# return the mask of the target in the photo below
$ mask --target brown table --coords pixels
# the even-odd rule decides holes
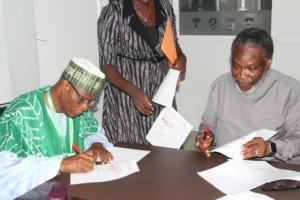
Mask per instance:
[[[219,154],[213,154],[211,158],[207,158],[199,152],[180,150],[125,143],[119,143],[115,146],[135,149],[148,150],[152,151],[148,155],[138,162],[140,171],[129,176],[113,181],[108,182],[74,185],[70,185],[69,174],[61,174],[53,180],[64,182],[68,187],[68,195],[80,197],[90,200],[166,200],[190,200],[200,199],[204,200],[215,199],[224,196],[224,194],[200,177],[197,172],[209,169],[225,162],[227,158]],[[291,199],[300,199],[300,190],[273,192],[263,192],[260,186],[252,191],[268,195],[276,200]],[[279,168],[300,171],[300,166],[290,164],[274,162],[269,162],[274,166]]]

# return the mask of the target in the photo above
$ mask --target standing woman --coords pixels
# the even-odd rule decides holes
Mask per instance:
[[[106,76],[107,82],[104,94],[103,121],[103,127],[110,142],[115,143],[120,141],[125,142],[144,144],[149,144],[146,138],[146,136],[163,107],[150,101],[151,100],[169,70],[168,61],[161,49],[161,45],[165,30],[168,16],[171,19],[174,39],[176,46],[178,58],[175,63],[173,68],[185,73],[186,65],[186,59],[180,48],[177,40],[175,16],[169,0],[112,0],[102,11],[98,23],[98,35],[99,55],[100,65]],[[175,100],[173,104],[175,107]]]

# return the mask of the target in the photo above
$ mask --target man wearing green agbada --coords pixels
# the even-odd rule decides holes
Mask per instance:
[[[22,95],[13,100],[0,117],[0,178],[1,198],[8,199],[13,199],[19,196],[55,176],[60,172],[78,173],[82,173],[91,171],[97,158],[100,157],[102,163],[109,163],[113,158],[111,153],[106,149],[112,146],[105,137],[103,129],[98,126],[98,122],[93,115],[88,109],[90,102],[94,101],[97,95],[102,89],[104,84],[105,76],[99,69],[86,60],[79,58],[73,58],[70,62],[57,83],[51,87],[45,87]],[[77,145],[81,152],[77,154],[72,147],[73,143]],[[22,180],[21,186],[16,180]]]

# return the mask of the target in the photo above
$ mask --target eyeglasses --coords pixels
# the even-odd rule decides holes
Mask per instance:
[[[78,96],[81,102],[85,103],[89,105],[92,101],[89,100],[85,98],[81,95],[80,94],[74,86],[70,83],[70,84]]]

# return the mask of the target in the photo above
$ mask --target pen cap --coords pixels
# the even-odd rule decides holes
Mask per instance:
[[[62,183],[56,183],[55,185],[54,183],[50,191],[48,198],[48,200],[64,200],[68,198],[66,198],[67,194],[67,190],[66,186]]]
[[[209,125],[206,125],[204,131],[205,133],[209,132]]]

